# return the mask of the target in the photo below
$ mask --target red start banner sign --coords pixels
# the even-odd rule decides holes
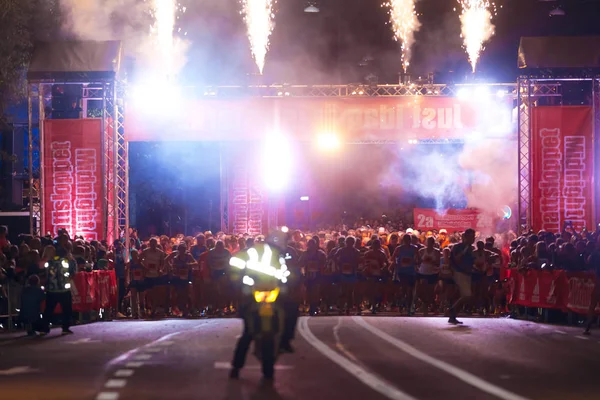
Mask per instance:
[[[43,158],[44,192],[43,204],[44,216],[44,230],[55,237],[60,229],[65,229],[71,235],[83,236],[88,240],[103,240],[102,181],[102,166],[101,123],[99,119],[81,119],[79,120],[44,120],[44,154]]]
[[[593,201],[595,193],[593,185],[594,165],[593,124],[593,113],[591,107],[583,106],[537,107],[532,109],[531,165],[532,225],[535,230],[542,230],[556,233],[562,231],[566,224],[579,231],[585,227],[589,229],[593,226]]]
[[[484,232],[492,231],[494,228],[494,219],[489,215],[478,210],[468,209],[450,209],[442,211],[438,211],[433,209],[414,209],[414,224],[415,228],[421,231],[445,229],[450,232],[463,231],[469,228]]]
[[[448,97],[422,96],[375,97],[352,96],[354,97],[303,98],[285,97],[280,98],[210,99],[186,102],[168,113],[161,113],[159,118],[134,104],[128,108],[127,127],[129,141],[177,140],[184,141],[248,141],[261,140],[268,133],[275,129],[281,131],[297,140],[310,141],[324,133],[336,133],[342,141],[403,141],[436,138],[461,138],[475,130],[484,130],[511,122],[511,107],[493,107],[482,113],[477,102]],[[177,133],[165,136],[164,132]]]

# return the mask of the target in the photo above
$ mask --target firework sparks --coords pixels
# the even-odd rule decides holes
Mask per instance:
[[[491,19],[496,15],[496,8],[494,4],[486,0],[458,0],[461,7],[461,14],[460,18],[461,24],[461,36],[463,39],[463,44],[469,59],[474,73],[481,54],[484,49],[484,45],[494,34],[494,26]]]
[[[274,27],[274,20],[273,5],[276,0],[241,0],[242,8],[242,14],[247,27],[248,36],[252,55],[261,75],[263,72],[266,55],[269,48],[269,39]]]
[[[156,43],[160,57],[160,65],[163,74],[168,77],[172,75],[173,69],[173,61],[175,45],[175,41],[174,34],[176,21],[177,5],[176,0],[152,0],[152,9],[151,13],[154,19],[154,24],[151,28],[151,32],[156,38]]]
[[[401,42],[402,60],[402,65],[405,73],[409,65],[411,53],[411,48],[414,41],[414,33],[421,27],[415,9],[415,0],[391,0],[384,3],[383,6],[389,8],[390,20],[392,24],[395,40]]]

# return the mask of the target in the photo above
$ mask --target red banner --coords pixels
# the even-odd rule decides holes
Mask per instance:
[[[126,122],[129,141],[175,140],[248,141],[260,139],[275,127],[298,140],[311,140],[323,132],[333,132],[340,135],[342,141],[366,140],[395,141],[407,141],[411,139],[460,138],[476,129],[483,131],[491,131],[505,125],[510,127],[512,107],[500,101],[496,107],[483,106],[479,103],[452,97],[420,96],[371,97],[357,95],[352,97],[302,98],[297,97],[236,99],[218,98],[187,102],[168,113],[152,114],[141,104],[137,106],[134,101],[129,108]]]
[[[109,271],[96,271],[92,272],[95,286],[92,309],[98,310],[101,308],[105,308],[116,307],[118,302],[117,293],[117,284],[114,270]]]
[[[247,233],[251,235],[259,235],[268,233],[269,226],[269,209],[267,193],[262,183],[262,176],[260,169],[256,167],[256,163],[252,163],[248,154],[252,154],[256,145],[248,143],[237,148],[224,151],[224,159],[226,171],[225,182],[221,182],[221,186],[227,188],[228,221],[224,229],[232,234],[240,235]]]
[[[88,312],[93,310],[94,302],[96,295],[96,281],[93,273],[85,272],[79,272],[73,276],[71,290],[73,311],[78,312]]]
[[[568,290],[566,286],[566,276],[564,271],[541,271],[531,270],[524,272],[519,272],[515,270],[508,270],[508,276],[512,281],[511,285],[512,291],[509,295],[508,301],[514,304],[530,307],[541,308],[566,309],[565,302]]]
[[[74,312],[81,312],[98,311],[102,308],[115,308],[118,300],[117,293],[117,287],[115,271],[105,271],[81,272],[76,273],[71,282],[72,308]],[[54,312],[59,315],[62,311],[59,304]],[[42,310],[45,306],[44,303]]]
[[[561,270],[549,271],[532,270],[521,272],[514,270],[507,270],[511,289],[507,299],[509,303],[536,308],[559,309],[565,311],[569,310],[581,314],[586,314],[589,307],[594,286],[593,274],[584,272],[575,273]],[[597,307],[596,312],[600,314],[600,307]]]
[[[461,231],[471,228],[477,231],[492,231],[494,228],[494,219],[490,216],[478,210],[464,210],[450,209],[443,212],[439,212],[433,209],[414,209],[414,223],[415,229],[422,230],[436,230],[445,229],[452,232]]]
[[[567,276],[568,292],[568,296],[566,300],[566,308],[577,313],[584,314],[588,312],[594,287],[594,278],[592,273],[568,273]],[[596,307],[596,313],[600,313],[600,307]]]
[[[593,131],[592,127],[593,117],[592,107],[583,106],[557,106],[555,107],[534,107],[531,112],[532,129],[530,153],[531,171],[531,187],[532,223],[534,230],[543,230],[557,233],[562,231],[565,224],[572,224],[578,232],[584,227],[590,229],[593,225],[593,208],[594,190],[593,186],[594,162]]]
[[[66,229],[70,235],[80,235],[89,240],[103,240],[102,179],[102,166],[101,120],[97,119],[81,119],[77,120],[44,120],[44,154],[43,163],[44,185],[44,201],[43,206],[44,230],[56,236],[59,229]]]

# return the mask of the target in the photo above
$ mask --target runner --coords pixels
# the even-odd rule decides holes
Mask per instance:
[[[429,307],[434,304],[434,295],[435,285],[437,284],[440,267],[440,251],[435,246],[435,239],[431,236],[429,236],[426,241],[426,247],[419,249],[419,257],[422,261],[419,265],[417,277],[418,281],[416,290],[422,302],[422,306],[424,315],[428,316]]]
[[[345,302],[346,311],[346,315],[349,315],[351,309],[354,305],[355,301],[354,294],[357,281],[357,273],[361,255],[359,250],[355,248],[356,240],[353,236],[348,236],[345,240],[345,246],[337,251],[335,259],[340,268],[341,296],[341,304],[339,309],[342,310]],[[357,314],[360,314],[360,305],[357,308]]]
[[[453,277],[460,293],[460,297],[454,305],[450,308],[449,313],[450,317],[448,322],[452,324],[462,324],[457,320],[456,315],[462,308],[467,303],[472,299],[472,283],[471,276],[475,259],[473,253],[473,244],[475,240],[475,231],[472,229],[467,229],[462,236],[462,242],[453,246],[451,251],[450,264],[453,271]]]
[[[596,307],[600,302],[600,235],[598,235],[596,241],[596,248],[590,256],[588,262],[589,269],[594,275],[594,289],[591,298],[584,334],[589,335],[591,334],[590,330],[594,320],[596,316]]]
[[[231,257],[231,253],[225,248],[223,241],[219,240],[215,243],[215,248],[210,251],[207,257],[207,265],[210,271],[211,277],[211,286],[214,294],[213,299],[213,312],[216,312],[219,316],[223,316],[225,312],[228,312],[231,305],[231,286],[228,277],[227,271]]]
[[[413,301],[416,278],[416,267],[419,262],[419,254],[418,247],[412,244],[413,236],[409,234],[405,234],[402,238],[402,244],[396,248],[392,258],[392,265],[394,272],[394,280],[398,286],[397,296],[406,298],[406,309],[409,316],[414,314],[413,309]]]
[[[371,311],[374,315],[378,311],[383,300],[384,287],[387,283],[387,277],[385,273],[389,265],[389,259],[382,247],[379,239],[374,239],[370,250],[365,253],[365,272],[368,280],[367,293],[367,298],[371,307]]]
[[[307,241],[307,249],[305,253],[301,255],[299,261],[300,267],[304,269],[305,273],[305,281],[307,300],[310,315],[315,315],[317,314],[320,301],[320,289],[322,282],[321,272],[325,267],[327,258],[325,254],[318,246],[317,238],[313,238]]]
[[[181,242],[178,247],[177,251],[167,256],[165,262],[171,266],[170,281],[173,289],[172,293],[173,295],[172,304],[178,308],[178,314],[184,317],[188,317],[190,308],[189,293],[192,276],[192,267],[196,265],[196,261],[193,257],[187,250],[187,246],[185,242]]]
[[[158,241],[155,237],[149,240],[149,247],[143,251],[140,258],[140,262],[144,268],[145,281],[148,289],[147,300],[150,304],[151,316],[155,317],[165,312],[166,288],[161,278],[162,275],[165,270],[165,254],[162,250],[158,248]]]
[[[144,299],[145,295],[144,292],[146,288],[144,280],[145,279],[143,266],[140,263],[139,252],[135,249],[131,249],[131,260],[128,264],[128,269],[130,280],[129,286],[130,290],[131,307],[132,317],[135,319],[145,316],[146,305]]]

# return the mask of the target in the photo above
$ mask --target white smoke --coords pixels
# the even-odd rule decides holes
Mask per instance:
[[[150,70],[156,65],[157,55],[159,51],[157,38],[151,34],[151,26],[155,23],[152,13],[154,0],[60,0],[61,9],[63,17],[63,30],[75,39],[100,41],[109,40],[119,40],[123,43],[126,56],[135,57],[137,69]],[[186,62],[186,54],[189,43],[175,36],[171,64],[175,73],[181,70]]]

